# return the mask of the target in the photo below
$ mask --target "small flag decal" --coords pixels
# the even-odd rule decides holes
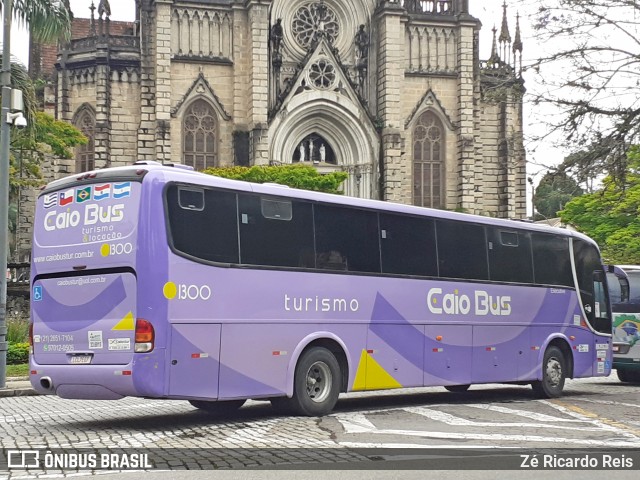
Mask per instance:
[[[125,183],[114,184],[113,187],[113,198],[117,198],[115,199],[127,197],[130,195],[131,189],[131,182],[123,182]]]
[[[44,196],[44,208],[46,209],[54,207],[58,205],[58,192],[54,193],[48,194]]]
[[[95,186],[94,189],[93,198],[97,201],[106,199],[110,197],[111,188],[111,184],[107,184],[103,185]]]
[[[76,193],[76,202],[78,203],[82,203],[91,199],[91,187],[85,187],[87,188],[78,189]]]
[[[74,201],[74,189],[70,189],[68,190],[60,193],[59,200],[59,205],[61,206],[65,206],[73,203]]]

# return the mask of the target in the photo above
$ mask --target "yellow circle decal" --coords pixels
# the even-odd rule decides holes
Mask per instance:
[[[167,282],[164,286],[163,289],[163,293],[166,298],[170,300],[174,298],[176,296],[177,292],[177,287],[175,283],[171,282]]]
[[[100,251],[102,256],[105,257],[109,256],[110,248],[109,244],[103,244],[101,247]]]

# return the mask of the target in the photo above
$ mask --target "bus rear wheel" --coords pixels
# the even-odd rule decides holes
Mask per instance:
[[[561,350],[554,346],[550,346],[545,352],[542,367],[542,380],[532,382],[532,387],[535,394],[541,398],[556,398],[561,396],[564,386],[566,378],[566,360]]]
[[[215,401],[190,400],[188,402],[193,406],[208,413],[223,416],[233,413],[243,406],[246,400],[243,399],[239,400]]]
[[[289,407],[295,414],[310,416],[322,416],[330,413],[337,401],[339,394],[341,382],[341,371],[336,357],[327,348],[317,347],[312,347],[301,356],[296,367],[294,379],[294,393],[292,398],[287,401]]]

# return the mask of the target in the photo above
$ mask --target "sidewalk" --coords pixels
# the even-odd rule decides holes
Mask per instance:
[[[38,395],[32,387],[28,378],[29,377],[11,377],[7,378],[6,383],[6,388],[0,388],[0,398],[4,397],[23,396],[27,396]]]

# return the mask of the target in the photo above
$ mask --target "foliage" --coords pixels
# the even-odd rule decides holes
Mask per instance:
[[[566,205],[564,210],[559,213],[562,221],[575,227],[580,231],[590,236],[600,245],[604,258],[610,263],[635,264],[640,263],[640,147],[634,146],[629,151],[627,157],[627,168],[624,185],[614,181],[613,176],[609,175],[603,180],[603,189],[575,198]]]
[[[31,135],[33,131],[34,119],[37,109],[37,102],[35,90],[32,82],[30,78],[26,67],[17,61],[11,61],[11,85],[12,89],[22,90],[24,108],[23,113],[27,121],[27,128],[22,131],[22,135]],[[11,134],[17,131],[14,127]],[[2,59],[2,54],[0,54],[0,62]]]
[[[541,180],[535,191],[534,200],[534,205],[537,212],[544,218],[553,218],[557,216],[557,212],[563,209],[566,204],[574,197],[582,195],[583,191],[576,182],[565,173],[561,171],[548,172]]]
[[[41,112],[36,112],[34,116],[34,123],[31,131],[16,131],[12,136],[12,149],[13,153],[10,165],[10,184],[14,187],[38,184],[41,175],[39,166],[47,154],[62,158],[73,158],[72,148],[78,145],[86,144],[88,140],[78,129],[66,122],[54,119],[51,115]]]
[[[34,39],[41,42],[53,42],[59,40],[68,40],[71,36],[71,22],[73,17],[68,0],[13,0],[13,16],[17,21],[18,25],[30,27],[30,32]],[[4,0],[0,0],[0,11],[4,6]]]
[[[14,365],[27,363],[29,358],[29,349],[30,351],[29,343],[8,343],[8,347],[6,355],[6,363],[9,365]]]
[[[23,377],[29,374],[29,363],[21,363],[23,364],[11,365],[7,365],[6,369],[6,373],[7,377]]]
[[[563,115],[548,117],[550,131],[562,134],[563,141],[577,146],[583,153],[576,159],[582,170],[604,169],[614,182],[623,183],[627,168],[626,153],[631,145],[640,143],[640,44],[640,2],[633,0],[536,0],[537,11],[534,27],[539,34],[538,43],[548,42],[555,49],[537,60],[529,69],[537,73],[542,90],[532,94],[535,104],[550,103],[559,108]]]
[[[12,343],[23,343],[28,341],[29,321],[28,319],[18,318],[7,318],[7,326],[6,341]]]
[[[231,179],[242,180],[257,183],[277,183],[295,188],[341,194],[340,187],[349,174],[343,172],[333,172],[326,174],[320,174],[313,166],[300,164],[293,164],[289,165],[265,166],[240,167],[240,166],[204,169],[204,173]]]

